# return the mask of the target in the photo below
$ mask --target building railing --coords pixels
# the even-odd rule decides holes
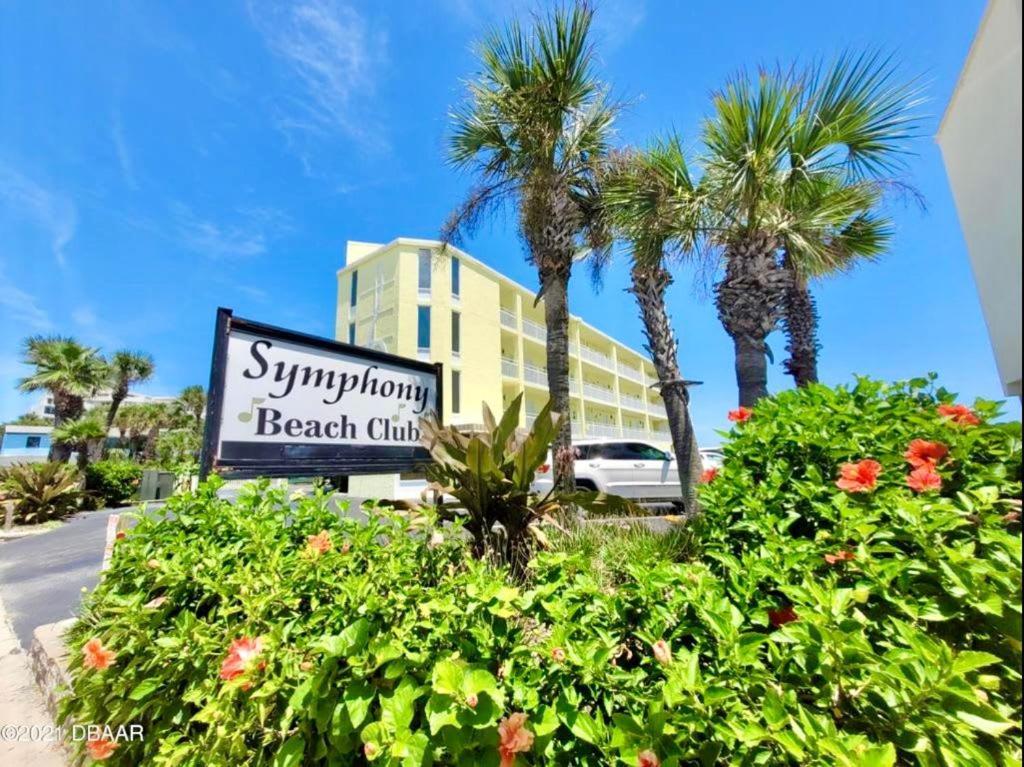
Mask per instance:
[[[571,394],[580,395],[580,384],[578,380],[574,378],[570,377],[569,384],[569,389]]]
[[[518,361],[510,358],[502,357],[501,361],[502,375],[514,378],[519,378],[519,370]]]
[[[624,394],[620,394],[620,406],[643,412],[645,411],[645,401],[641,398],[637,396]]]
[[[625,378],[638,382],[642,382],[642,374],[640,370],[620,361],[617,366],[618,373]]]
[[[651,436],[651,432],[641,428],[623,427],[622,431],[622,435],[624,438],[639,439],[647,439]]]
[[[663,404],[657,404],[649,402],[647,409],[649,413],[665,418],[667,417],[667,413],[665,408]]]
[[[522,325],[523,334],[542,341],[546,341],[547,334],[545,326],[529,319],[523,318]]]
[[[614,391],[598,386],[584,382],[583,387],[583,392],[585,396],[615,405],[615,395]]]
[[[614,369],[614,363],[610,357],[590,347],[583,345],[580,349],[580,355],[582,359],[589,361],[593,363],[607,368]]]
[[[527,363],[524,366],[524,377],[526,381],[542,385],[547,385],[547,370]]]
[[[617,425],[611,424],[605,424],[587,421],[585,424],[585,429],[587,436],[602,437],[617,437],[621,436],[621,429]]]
[[[514,311],[504,308],[500,308],[500,321],[502,325],[517,330],[518,326],[516,315]]]

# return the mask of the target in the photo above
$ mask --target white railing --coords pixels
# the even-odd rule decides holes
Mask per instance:
[[[501,307],[500,312],[500,321],[502,325],[514,329],[518,327],[517,319],[515,312]]]
[[[615,395],[614,391],[597,386],[593,384],[583,383],[583,392],[585,396],[605,402],[615,404]]]
[[[584,434],[582,428],[577,421],[573,421],[571,425],[571,436],[574,438],[583,438]]]
[[[547,370],[530,364],[524,364],[524,377],[527,382],[543,385],[547,385]]]
[[[570,341],[568,346],[570,355],[579,356],[579,346],[577,343]]]
[[[515,378],[519,378],[519,369],[517,360],[508,358],[502,357],[502,372],[503,376]]]
[[[641,371],[627,364],[619,362],[617,367],[618,373],[625,378],[638,382],[642,382],[642,376]]]
[[[587,436],[604,437],[617,437],[621,436],[621,431],[618,426],[611,424],[603,424],[591,422],[585,422],[585,428]]]
[[[570,377],[569,384],[569,389],[571,394],[580,395],[580,384],[578,380],[574,378]]]
[[[643,412],[645,411],[645,403],[642,398],[632,395],[620,394],[620,406]]]
[[[622,435],[624,438],[639,439],[643,440],[648,438],[651,436],[651,432],[649,432],[645,429],[639,428],[628,428],[624,427],[622,430]]]
[[[667,417],[667,413],[665,408],[663,404],[648,403],[647,411],[650,413],[660,417],[665,418]]]
[[[666,429],[652,429],[650,433],[650,438],[667,441],[671,439],[670,432]]]
[[[589,361],[593,363],[607,368],[614,369],[614,365],[612,359],[608,356],[588,346],[585,345],[580,348],[580,355],[582,359]]]
[[[541,341],[546,341],[546,330],[545,326],[534,321],[524,318],[523,321],[523,333],[526,335]]]

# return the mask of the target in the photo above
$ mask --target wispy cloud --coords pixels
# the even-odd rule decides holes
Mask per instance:
[[[22,325],[34,331],[41,332],[48,331],[53,328],[53,324],[46,310],[41,307],[37,298],[13,284],[0,265],[0,281],[3,285],[0,295],[0,305],[4,310],[4,316],[16,325]]]
[[[126,185],[133,190],[138,190],[138,184],[135,173],[133,157],[125,138],[120,110],[115,110],[112,120],[111,129],[111,138],[113,142],[121,172]]]
[[[188,249],[213,259],[238,258],[249,258],[259,256],[266,252],[272,240],[288,231],[291,225],[287,215],[275,209],[263,207],[244,207],[236,209],[234,213],[236,220],[229,223],[218,222],[198,216],[190,207],[182,203],[175,203],[172,207],[172,215],[176,218],[178,238]]]
[[[313,134],[321,137],[340,133],[365,145],[381,147],[379,126],[374,124],[371,112],[362,105],[373,91],[386,49],[386,36],[382,31],[373,29],[364,17],[351,6],[337,0],[304,0],[297,3],[249,3],[250,16],[272,52],[284,61],[301,86],[296,96],[280,105],[279,126],[294,140],[295,134]]]
[[[34,221],[36,225],[47,231],[51,238],[51,249],[59,265],[64,266],[66,262],[66,248],[75,236],[78,218],[76,206],[68,197],[49,189],[10,166],[0,161],[0,201]]]

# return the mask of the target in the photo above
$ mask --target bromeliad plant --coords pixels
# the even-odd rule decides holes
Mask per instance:
[[[633,508],[624,499],[590,491],[560,492],[554,482],[548,493],[540,494],[532,487],[538,470],[548,459],[548,451],[559,429],[560,415],[551,411],[549,402],[538,414],[529,430],[518,429],[523,394],[512,401],[498,422],[485,402],[483,406],[483,430],[469,435],[442,425],[434,418],[421,419],[422,439],[434,461],[426,470],[430,490],[455,499],[438,503],[437,510],[444,519],[463,518],[463,528],[471,535],[473,553],[480,558],[492,554],[520,575],[528,561],[533,541],[546,542],[541,525],[559,525],[568,520],[574,506],[594,512],[627,513]]]

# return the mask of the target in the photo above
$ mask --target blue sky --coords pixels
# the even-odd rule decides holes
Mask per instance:
[[[214,311],[219,304],[255,318],[322,335],[332,335],[336,282],[346,239],[386,242],[397,236],[432,237],[471,182],[444,164],[447,109],[461,97],[461,82],[475,70],[471,46],[488,24],[536,4],[462,0],[428,2],[228,2],[217,3],[4,3],[0,8],[0,420],[23,413],[31,399],[16,393],[20,340],[30,333],[66,333],[107,350],[128,346],[148,350],[157,358],[157,376],[145,389],[160,394],[207,381]],[[956,213],[934,135],[983,10],[982,0],[826,2],[749,2],[597,2],[601,73],[631,105],[618,123],[618,142],[637,143],[673,127],[692,148],[711,92],[739,68],[832,56],[844,48],[874,48],[898,53],[905,75],[925,78],[928,114],[905,177],[924,195],[928,209],[893,203],[897,234],[886,259],[816,288],[822,315],[822,378],[829,383],[849,380],[854,371],[890,379],[934,371],[965,399],[1002,397]],[[694,392],[694,413],[702,439],[709,441],[736,400],[731,347],[704,288],[683,267],[669,296],[685,375],[706,382]],[[623,292],[625,269],[616,265],[597,294],[581,270],[571,289],[571,310],[636,348],[643,342],[635,307]],[[466,249],[525,285],[536,285],[509,217],[484,227]],[[778,365],[769,372],[773,390],[790,385]],[[774,336],[770,343],[782,360],[784,341]],[[1015,399],[1006,408],[1014,418],[1021,412]]]

